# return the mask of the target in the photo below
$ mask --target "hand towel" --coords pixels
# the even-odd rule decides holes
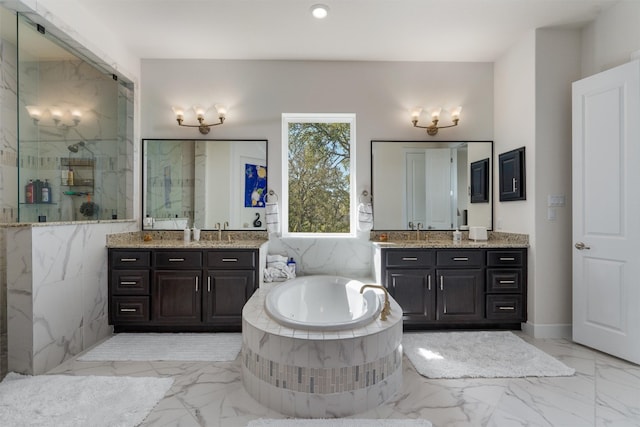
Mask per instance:
[[[360,203],[357,208],[357,227],[358,231],[370,231],[373,227],[373,218],[372,207],[371,203]]]
[[[277,203],[265,203],[265,212],[267,229],[269,233],[280,233],[280,221],[278,207]]]

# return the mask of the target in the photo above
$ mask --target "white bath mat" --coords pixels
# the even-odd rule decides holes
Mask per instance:
[[[111,426],[126,427],[139,425],[170,388],[173,382],[173,378],[119,377],[87,376],[46,375],[31,377],[10,373],[0,384],[0,424],[4,426],[73,427],[103,427]]]
[[[426,420],[396,419],[258,419],[248,423],[247,427],[432,427],[432,423]]]
[[[234,361],[240,352],[242,342],[241,333],[120,333],[95,347],[77,359],[81,361]]]
[[[483,332],[451,332],[405,333],[402,341],[404,352],[421,375],[430,378],[482,378],[572,376],[575,371],[554,358],[507,331]]]

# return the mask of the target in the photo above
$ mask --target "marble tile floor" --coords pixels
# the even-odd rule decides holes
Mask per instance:
[[[402,392],[380,407],[358,415],[353,418],[420,418],[430,420],[435,427],[456,426],[485,426],[489,427],[532,426],[574,427],[589,426],[615,427],[640,426],[640,367],[562,339],[535,339],[519,333],[522,338],[576,369],[576,376],[569,377],[505,379],[479,379],[439,380],[427,379],[417,374],[410,361],[405,357],[403,361],[404,381]],[[283,418],[282,415],[264,407],[251,398],[242,387],[240,357],[232,362],[81,362],[71,359],[49,372],[53,374],[144,376],[171,376],[176,380],[170,391],[148,416],[142,426],[175,426],[240,427],[257,418]]]

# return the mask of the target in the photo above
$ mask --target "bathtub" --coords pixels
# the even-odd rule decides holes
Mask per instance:
[[[265,309],[268,315],[282,325],[295,329],[312,330],[335,331],[351,329],[363,326],[375,320],[382,308],[381,302],[376,293],[370,289],[366,289],[364,294],[360,294],[360,288],[366,284],[359,281],[342,277],[317,275],[313,276],[301,277],[285,282],[269,292],[265,300]]]
[[[380,319],[381,304],[377,290],[366,289],[363,296],[359,292],[364,282],[333,276],[304,276],[281,284],[261,286],[246,303],[242,312],[242,346],[241,357],[243,387],[254,399],[270,409],[294,418],[341,418],[375,409],[402,390],[402,308],[389,296],[390,313],[385,321]]]

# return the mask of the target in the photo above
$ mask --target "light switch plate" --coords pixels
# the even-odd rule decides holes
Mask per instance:
[[[565,195],[548,195],[548,207],[564,207],[566,203],[566,200]]]

